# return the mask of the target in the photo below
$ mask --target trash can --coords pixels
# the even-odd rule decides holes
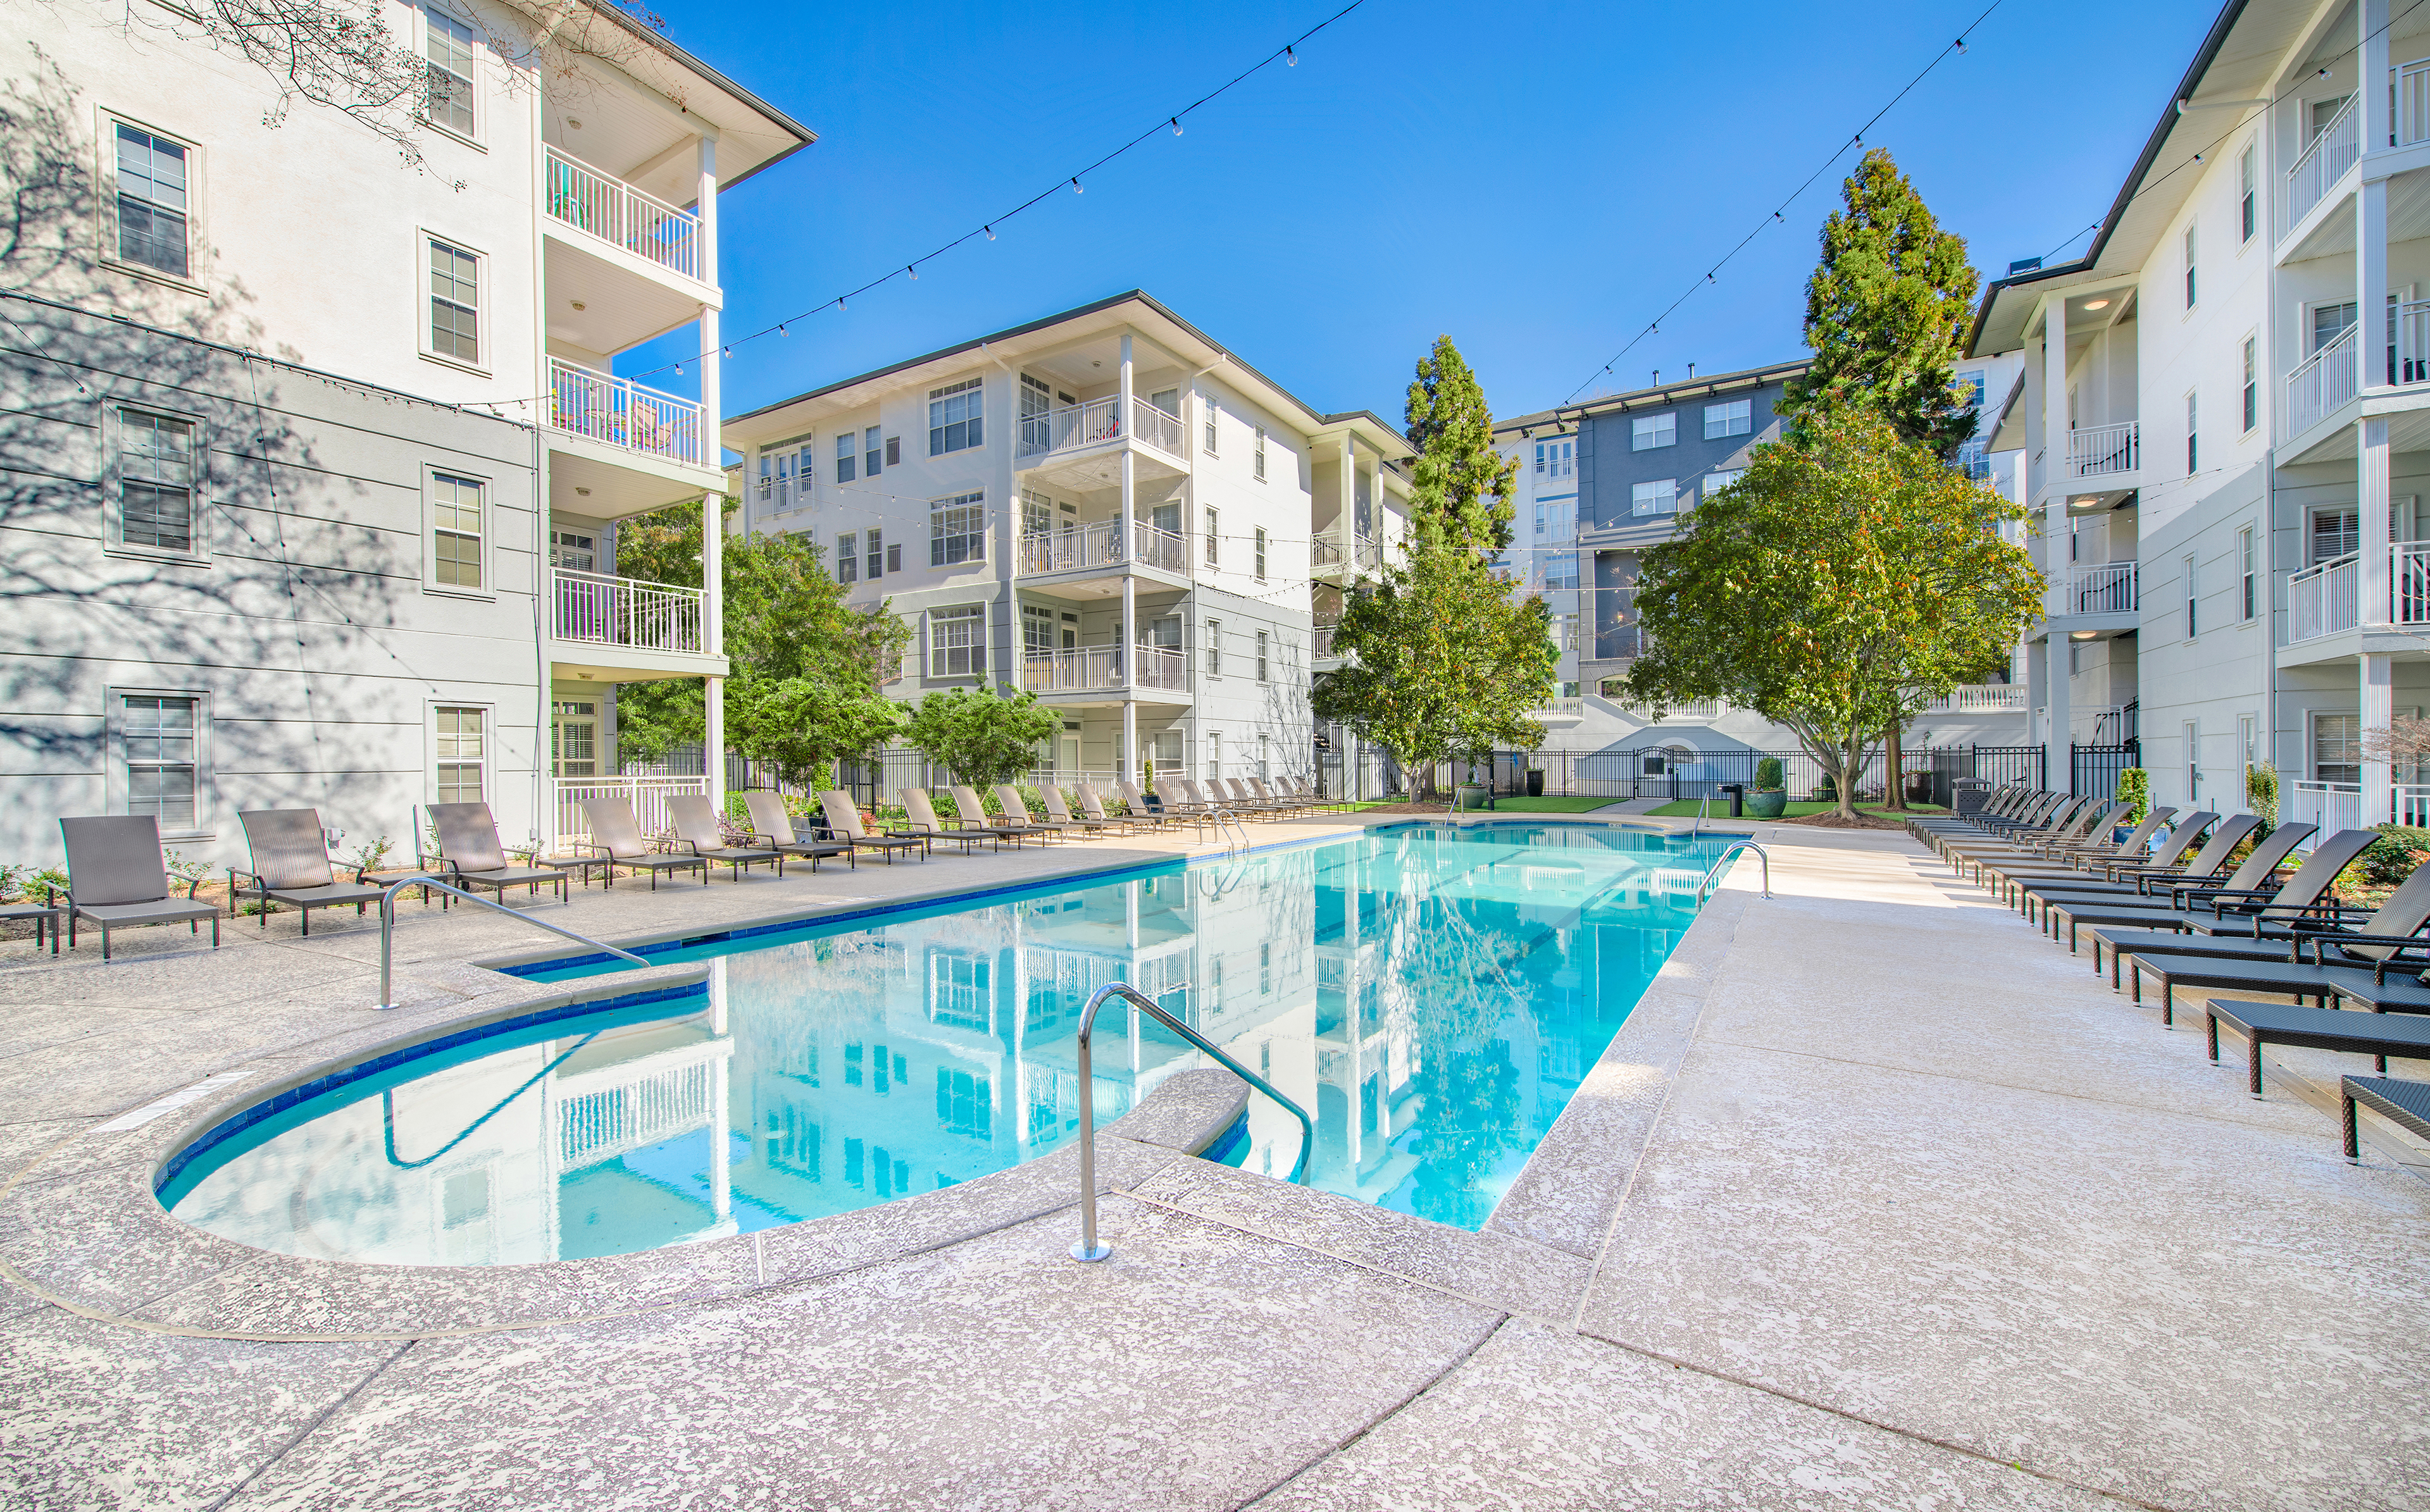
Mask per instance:
[[[1744,818],[1744,799],[1747,786],[1739,783],[1720,784],[1719,791],[1728,796],[1730,804],[1730,818]]]

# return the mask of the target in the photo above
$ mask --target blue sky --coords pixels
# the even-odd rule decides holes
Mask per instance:
[[[1322,410],[1373,408],[1397,424],[1411,367],[1438,333],[1450,333],[1479,373],[1497,415],[1559,403],[1761,219],[1987,4],[1893,0],[1732,12],[1706,5],[1458,6],[1425,0],[1369,0],[1301,50],[1297,67],[1270,69],[1085,182],[888,288],[741,348],[724,372],[727,413],[1138,286]],[[806,7],[683,1],[663,8],[671,36],[819,132],[819,143],[724,196],[721,212],[728,335],[787,317],[927,251],[1092,160],[1339,8],[1342,0],[1192,6]],[[1890,149],[1987,276],[2055,248],[2102,215],[2216,11],[2215,0],[2008,0],[1867,138]],[[1852,152],[1616,371],[1615,387],[1798,356],[1805,276]],[[626,374],[659,365],[695,340],[686,332],[619,359]],[[691,392],[691,374],[647,381]]]

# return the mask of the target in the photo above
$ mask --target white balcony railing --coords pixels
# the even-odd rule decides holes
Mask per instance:
[[[1337,573],[1349,571],[1375,573],[1381,570],[1382,552],[1379,543],[1370,536],[1346,537],[1338,529],[1316,537],[1311,543],[1311,561],[1314,571],[1320,573]]]
[[[1314,659],[1332,659],[1335,656],[1334,641],[1337,626],[1324,625],[1313,628],[1311,641],[1311,655]]]
[[[1730,706],[1723,700],[1706,699],[1689,701],[1669,706],[1662,716],[1665,723],[1686,721],[1708,721],[1719,718]],[[1655,716],[1651,706],[1632,703],[1622,705],[1626,712],[1639,719],[1652,721]]]
[[[2351,326],[2293,372],[2288,379],[2288,435],[2298,434],[2355,397],[2358,390],[2356,328]]]
[[[2101,477],[2134,472],[2139,467],[2139,423],[2127,422],[2069,432],[2069,463],[2071,474],[2076,478]]]
[[[2300,822],[2314,825],[2322,835],[2363,827],[2361,790],[2359,783],[2298,780],[2287,785],[2281,799],[2281,823]]]
[[[1586,700],[1582,697],[1556,697],[1545,701],[1535,712],[1555,716],[1582,717],[1586,711]]]
[[[2394,789],[2395,823],[2413,828],[2430,828],[2430,784],[2397,784]]]
[[[1041,573],[1085,568],[1116,567],[1135,563],[1182,574],[1188,571],[1186,540],[1182,536],[1134,519],[1127,553],[1120,520],[1101,521],[1066,529],[1027,533],[1021,539],[1020,570],[1025,573]]]
[[[2405,625],[2430,624],[2430,542],[2411,541],[2391,544],[2391,623]]]
[[[552,568],[553,634],[559,640],[698,654],[703,651],[702,622],[703,591],[699,589],[619,578],[561,568]]]
[[[2403,302],[2397,312],[2397,346],[2391,355],[2388,381],[2392,384],[2406,385],[2430,381],[2430,299]]]
[[[1024,458],[1117,441],[1124,435],[1119,395],[1099,398],[1076,405],[1022,416],[1018,422],[1019,452]],[[1174,457],[1184,457],[1181,420],[1135,396],[1131,405],[1130,435]]]
[[[673,828],[666,800],[673,796],[707,796],[707,776],[602,776],[598,777],[561,777],[555,779],[557,833],[561,842],[591,839],[590,820],[581,806],[584,799],[601,797],[621,798],[631,805],[643,835],[665,834]]]
[[[1135,686],[1125,680],[1124,658],[1119,645],[1026,654],[1024,661],[1023,685],[1025,690],[1038,692],[1112,691]],[[1185,657],[1178,652],[1157,647],[1137,648],[1137,687],[1179,691],[1186,682]]]
[[[547,211],[553,219],[697,281],[709,282],[702,263],[703,240],[696,216],[584,164],[551,146],[547,148]]]
[[[2282,237],[2304,218],[2356,165],[2362,153],[2360,94],[2358,91],[2327,126],[2320,131],[2289,171]]]
[[[2394,144],[2403,147],[2430,140],[2430,58],[2403,64],[2391,71],[2395,78],[2395,109],[2392,126]]]
[[[1930,701],[1922,712],[1947,714],[2023,713],[2029,708],[2029,690],[2022,684],[1993,683],[1957,686],[1948,694]]]
[[[2358,557],[2351,553],[2294,574],[2289,581],[2289,643],[2300,642],[2355,628],[2358,623]]]
[[[2080,565],[2053,573],[2047,598],[2050,616],[2132,613],[2139,607],[2139,561]]]
[[[698,466],[704,465],[704,419],[700,405],[552,357],[549,361],[552,394],[549,424],[557,430],[634,452]]]

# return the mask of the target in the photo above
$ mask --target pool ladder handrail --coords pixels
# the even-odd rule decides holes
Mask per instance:
[[[1699,905],[1706,901],[1711,889],[1715,886],[1723,868],[1732,856],[1739,851],[1754,851],[1762,862],[1762,898],[1771,900],[1768,854],[1762,846],[1750,839],[1739,839],[1730,843],[1713,864],[1698,886],[1696,898]]]
[[[1204,823],[1212,822],[1224,839],[1227,855],[1232,854],[1234,847],[1232,839],[1225,829],[1227,823],[1239,834],[1239,849],[1254,849],[1254,843],[1240,816],[1227,807],[1210,805],[1191,817],[1200,821],[1202,836]]]
[[[1098,1242],[1094,1169],[1091,1037],[1097,1011],[1109,997],[1119,996],[1159,1022],[1291,1113],[1302,1126],[1302,1145],[1289,1181],[1304,1186],[1313,1142],[1313,1122],[1300,1105],[1192,1028],[1161,1008],[1152,998],[1123,981],[1112,981],[1094,990],[1083,1009],[1076,1036],[1076,1068],[1079,1085],[1079,1148],[1082,1238],[1070,1251],[1077,1261],[1100,1262],[1111,1255],[1111,1247]]]
[[[387,885],[380,900],[379,955],[380,962],[380,992],[374,1010],[385,1011],[397,1007],[391,989],[391,946],[395,899],[406,887],[417,885],[438,890],[492,909],[534,926],[642,966],[650,964],[641,956],[566,928],[514,910],[500,903],[451,885],[430,873],[417,872]]]

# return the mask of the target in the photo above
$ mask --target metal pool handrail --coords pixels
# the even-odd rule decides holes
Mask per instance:
[[[380,900],[380,993],[375,1008],[383,1011],[396,1008],[391,989],[391,945],[395,899],[405,887],[416,885],[431,888],[488,907],[526,923],[643,966],[649,964],[643,957],[571,930],[522,913],[452,885],[430,873],[414,873],[387,886]]]
[[[1727,846],[1700,883],[1696,894],[1699,905],[1706,900],[1709,891],[1716,884],[1723,868],[1735,854],[1742,850],[1756,852],[1762,863],[1763,899],[1771,900],[1768,855],[1760,845],[1751,840],[1740,839]]]
[[[1254,843],[1240,815],[1229,808],[1211,805],[1197,817],[1207,822],[1212,822],[1224,841],[1229,855],[1233,844],[1232,835],[1224,829],[1227,822],[1238,833],[1240,844],[1242,849],[1254,848]]]
[[[1313,1140],[1313,1124],[1304,1108],[1126,982],[1114,981],[1093,991],[1082,1012],[1076,1038],[1079,1113],[1079,1143],[1082,1239],[1071,1249],[1074,1259],[1094,1262],[1110,1257],[1111,1248],[1097,1241],[1097,1211],[1094,1173],[1091,1034],[1098,1010],[1108,997],[1119,996],[1161,1022],[1293,1114],[1301,1124],[1304,1139],[1290,1180],[1303,1186]]]

